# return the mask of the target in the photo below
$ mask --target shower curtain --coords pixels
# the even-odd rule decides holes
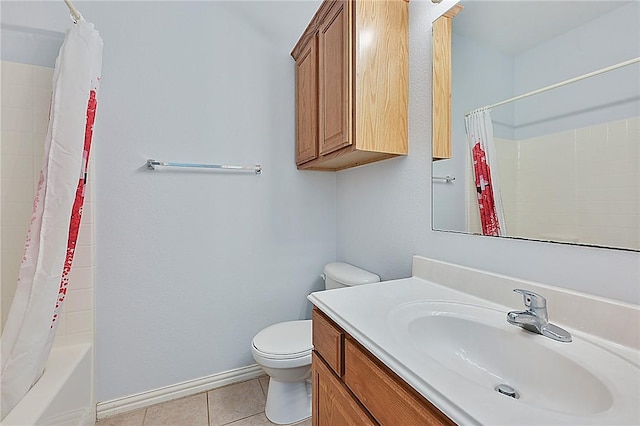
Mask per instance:
[[[97,103],[97,94],[102,58],[102,40],[92,24],[81,19],[68,31],[56,62],[48,128],[44,146],[45,152],[23,256],[19,272],[17,287],[1,339],[0,410],[3,419],[36,382],[43,372],[54,339],[58,316],[65,298],[82,212],[88,160]]]
[[[467,138],[471,150],[478,204],[483,235],[501,236],[506,235],[506,228],[502,201],[498,179],[496,153],[490,109],[481,109],[472,112],[465,116],[465,123]]]

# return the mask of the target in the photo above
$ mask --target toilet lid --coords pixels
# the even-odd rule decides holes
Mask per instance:
[[[285,358],[301,356],[311,352],[312,348],[312,320],[302,320],[300,321],[291,321],[275,324],[266,328],[257,334],[253,340],[253,346],[262,353],[275,356],[279,358]]]

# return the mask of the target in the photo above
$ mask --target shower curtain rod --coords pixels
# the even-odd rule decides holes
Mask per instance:
[[[83,20],[82,14],[80,13],[70,0],[64,0],[64,1],[69,9],[70,13],[74,20],[74,24],[81,20]]]
[[[566,85],[575,82],[607,72],[629,65],[640,62],[640,57],[632,59],[607,67],[576,77],[536,90],[515,97],[493,104],[482,107],[469,112],[464,116],[467,116],[475,112],[495,107],[514,101]]]

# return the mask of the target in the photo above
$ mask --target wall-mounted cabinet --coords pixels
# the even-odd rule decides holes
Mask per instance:
[[[447,159],[451,157],[451,53],[452,19],[463,7],[456,5],[432,23],[432,61],[433,65],[432,106],[432,128],[433,160]]]
[[[296,163],[299,169],[326,170],[339,170],[381,160],[408,153],[408,3],[404,0],[325,0],[320,7],[291,53],[296,63]]]

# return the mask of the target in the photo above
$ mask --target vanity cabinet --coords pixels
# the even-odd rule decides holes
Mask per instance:
[[[406,0],[325,0],[321,5],[291,53],[296,65],[296,162],[298,169],[324,170],[335,171],[408,153],[408,5]]]
[[[312,364],[313,395],[312,400],[312,422],[313,426],[336,425],[455,425],[452,421],[436,408],[319,310],[314,307],[313,314],[313,338],[314,350]]]
[[[376,425],[377,423],[370,416],[358,401],[354,399],[342,382],[330,371],[328,367],[315,352],[312,359],[313,367],[313,397],[312,424],[316,426],[321,425]]]
[[[432,73],[433,77],[432,94],[432,138],[433,160],[447,159],[451,157],[451,53],[452,19],[463,7],[456,5],[433,22],[432,33]]]

